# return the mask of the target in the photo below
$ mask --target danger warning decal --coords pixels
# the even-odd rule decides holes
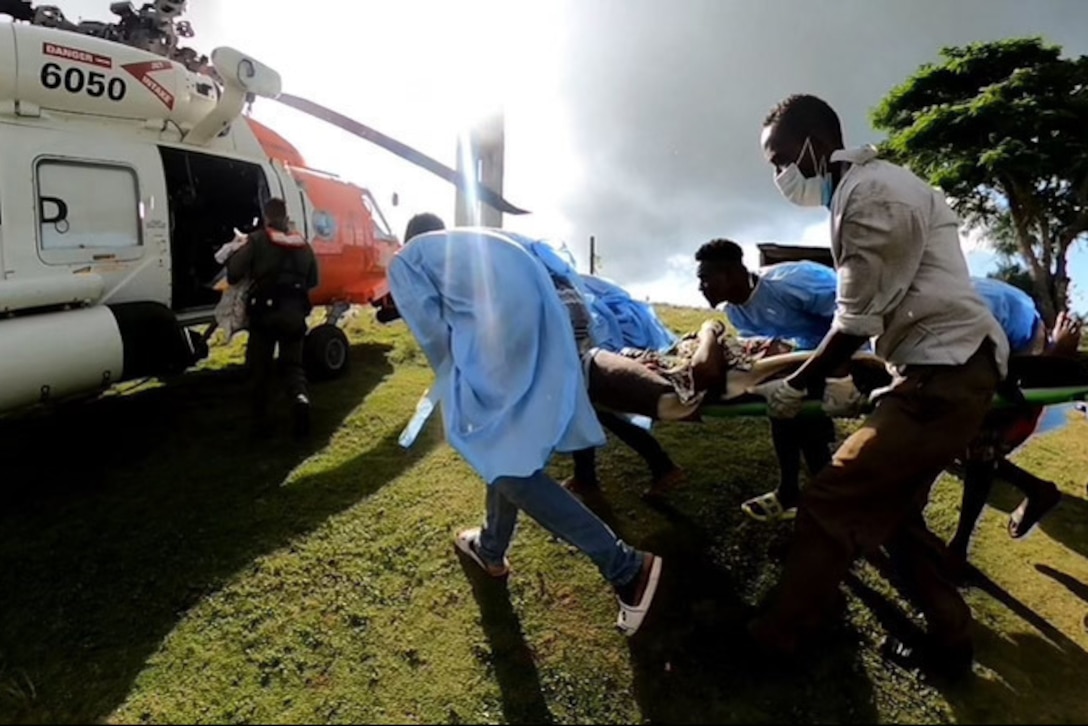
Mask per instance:
[[[75,48],[45,42],[42,49],[44,54],[46,55],[105,68],[112,68],[113,66],[111,58],[92,53]]]
[[[172,70],[172,64],[167,61],[149,61],[144,62],[125,64],[120,66],[152,92],[168,109],[172,110],[175,102],[175,96],[149,75],[154,72]]]

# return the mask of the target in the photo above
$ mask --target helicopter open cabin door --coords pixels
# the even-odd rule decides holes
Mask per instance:
[[[152,301],[168,305],[170,296],[168,218],[166,193],[160,160],[153,145],[124,143],[113,137],[88,132],[80,135],[14,124],[0,124],[0,138],[5,207],[5,257],[6,281],[25,282],[42,296],[41,305],[63,304],[66,290],[82,289],[91,281],[95,290],[78,301],[87,304],[111,304],[132,301]],[[61,296],[51,300],[45,290],[54,290]]]

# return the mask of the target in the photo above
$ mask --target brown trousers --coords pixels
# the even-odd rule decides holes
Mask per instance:
[[[767,645],[792,651],[803,635],[821,625],[835,602],[838,587],[859,555],[884,547],[926,617],[930,634],[938,645],[960,644],[969,639],[970,611],[953,583],[944,574],[944,543],[928,530],[922,514],[932,485],[944,467],[965,450],[990,408],[999,377],[989,340],[963,366],[912,366],[898,385],[882,397],[873,412],[801,494],[794,539],[780,583],[780,590],[768,613],[753,624],[753,634]]]

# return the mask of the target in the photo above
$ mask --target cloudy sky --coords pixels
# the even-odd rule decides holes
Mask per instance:
[[[820,94],[840,112],[848,145],[878,141],[867,114],[885,93],[948,45],[1036,34],[1062,46],[1067,55],[1088,53],[1088,2],[1077,0],[543,0],[325,0],[278,4],[260,0],[189,0],[189,16],[197,35],[190,43],[203,50],[230,44],[279,70],[286,91],[326,104],[453,166],[456,133],[489,107],[504,105],[507,122],[506,197],[533,214],[504,219],[508,228],[565,242],[585,269],[589,235],[596,235],[603,272],[636,294],[666,301],[699,303],[691,254],[705,240],[723,235],[750,246],[760,242],[827,244],[827,212],[793,207],[778,194],[759,148],[760,123],[773,103],[794,91]],[[430,209],[453,221],[453,187],[383,151],[271,101],[260,101],[253,114],[292,138],[311,164],[372,189],[398,235],[411,214]],[[71,0],[61,5],[69,17],[106,18],[108,0]],[[1080,251],[1073,266],[1080,310],[1088,310],[1088,250]],[[983,273],[993,261],[976,239],[967,245],[972,269]]]

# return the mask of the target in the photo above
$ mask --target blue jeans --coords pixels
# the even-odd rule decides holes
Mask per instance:
[[[479,541],[479,555],[488,564],[501,564],[511,541],[520,509],[553,535],[576,547],[590,558],[608,582],[615,586],[627,585],[640,571],[643,557],[641,553],[617,537],[609,527],[572,495],[542,470],[526,478],[502,477],[487,486],[486,517]]]

